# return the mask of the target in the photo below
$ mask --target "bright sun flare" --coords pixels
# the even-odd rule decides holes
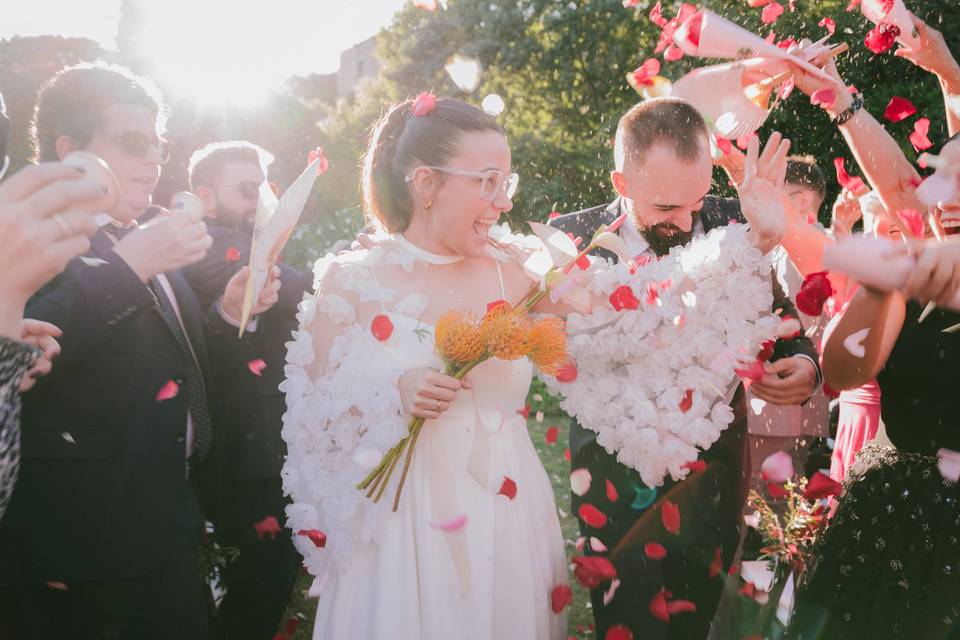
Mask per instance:
[[[272,89],[278,86],[298,68],[297,51],[287,39],[285,47],[282,21],[277,20],[278,14],[265,9],[266,5],[217,2],[177,0],[144,5],[144,31],[141,42],[143,55],[155,65],[155,74],[176,94],[191,97],[206,105],[232,104],[239,106],[252,106],[264,100]],[[323,45],[319,42],[312,53],[318,56],[338,53],[315,50]]]

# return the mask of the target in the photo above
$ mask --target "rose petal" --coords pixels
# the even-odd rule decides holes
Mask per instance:
[[[829,35],[834,35],[836,28],[836,23],[833,19],[828,17],[824,17],[819,21],[818,26],[827,29]]]
[[[661,507],[661,520],[664,527],[671,534],[678,534],[680,526],[680,515],[679,510],[676,504],[668,500],[664,500]]]
[[[777,499],[785,499],[790,495],[781,485],[770,482],[768,482],[766,486],[767,491],[772,498]]]
[[[911,101],[905,98],[898,96],[893,96],[884,111],[884,118],[892,123],[897,123],[917,113],[917,109]]]
[[[299,530],[296,535],[308,537],[318,549],[325,547],[327,538],[326,534],[319,530],[315,529],[311,529],[309,530]]]
[[[521,416],[528,421],[531,408],[531,405],[526,405],[521,409],[516,411],[516,413]]]
[[[703,460],[694,460],[696,461],[687,462],[681,466],[688,469],[694,473],[701,472],[705,471],[707,467],[707,463]]]
[[[609,559],[603,556],[576,556],[572,558],[574,565],[574,576],[585,588],[592,589],[597,587],[617,577],[617,571]]]
[[[502,307],[510,307],[510,303],[505,300],[499,299],[494,301],[487,303],[486,308],[488,314],[493,311]]]
[[[651,600],[649,606],[650,611],[653,616],[665,623],[668,623],[670,618],[670,614],[667,606],[666,593],[662,588]]]
[[[745,388],[749,389],[749,386],[754,382],[763,378],[766,373],[762,360],[756,359],[745,367],[735,368],[734,373],[741,378]]]
[[[634,81],[637,85],[648,86],[653,84],[652,79],[660,73],[661,68],[661,64],[659,60],[655,58],[650,58],[638,67],[632,72]]]
[[[593,505],[589,503],[582,503],[578,509],[578,517],[589,526],[596,529],[603,528],[607,523],[607,516]]]
[[[821,315],[824,303],[834,292],[826,272],[816,272],[806,276],[796,297],[796,306],[801,312],[814,317]]]
[[[716,577],[722,573],[722,557],[720,548],[718,546],[715,550],[714,556],[708,571],[709,578],[712,579]]]
[[[784,7],[777,2],[771,2],[764,7],[761,15],[761,19],[764,24],[774,24],[785,11]]]
[[[387,315],[378,315],[373,320],[371,324],[371,332],[376,339],[382,342],[384,342],[389,339],[392,334],[394,327],[392,322]]]
[[[817,500],[832,496],[836,496],[840,495],[842,488],[840,484],[822,472],[817,471],[810,479],[804,492],[804,498],[808,500]]]
[[[913,209],[904,209],[897,212],[897,217],[901,222],[905,230],[913,237],[918,238],[922,238],[924,234],[925,223],[921,214],[917,211]]]
[[[445,532],[453,532],[462,529],[466,524],[468,519],[466,515],[461,515],[448,520],[431,522],[428,524],[432,528],[444,531]]]
[[[608,589],[604,592],[602,600],[604,605],[605,606],[609,605],[621,583],[621,582],[618,578],[614,578],[611,583]],[[607,638],[611,637],[608,630]],[[633,637],[631,636],[620,636],[623,637]]]
[[[412,114],[416,117],[423,117],[428,115],[432,112],[436,105],[436,98],[431,92],[422,92],[415,99],[412,106]]]
[[[694,389],[686,389],[684,396],[678,406],[681,412],[686,413],[691,409],[693,402],[693,397]]]
[[[635,310],[639,308],[640,302],[634,294],[632,288],[628,285],[622,285],[609,295],[609,301],[611,305],[616,311],[629,310]]]
[[[505,476],[497,495],[503,495],[512,501],[515,497],[517,493],[517,486],[514,480]]]
[[[179,386],[174,380],[168,380],[159,390],[156,396],[156,402],[165,401],[173,398],[177,396],[179,391]]]
[[[265,535],[269,535],[271,539],[275,539],[277,534],[281,534],[282,530],[276,517],[272,516],[268,516],[253,524],[256,533],[259,540],[263,540]]]
[[[237,247],[231,246],[226,249],[225,256],[225,261],[239,261],[241,257],[240,251]]]
[[[565,583],[554,587],[551,593],[551,608],[554,613],[559,614],[569,605],[573,602],[573,593],[571,587]]]
[[[669,601],[667,604],[668,613],[672,616],[681,613],[696,612],[696,605],[692,602],[688,600],[682,600],[681,599]]]
[[[556,211],[553,211],[548,214],[548,221],[553,220],[561,216],[562,215],[561,213]]]
[[[614,503],[618,501],[619,495],[614,484],[608,479],[605,480],[606,486],[605,484],[606,494],[607,500]]]
[[[546,430],[545,435],[545,440],[546,444],[553,445],[557,443],[559,431],[558,427],[552,426]]]
[[[761,477],[765,480],[772,482],[779,483],[785,482],[794,475],[793,459],[790,454],[784,451],[779,451],[772,454],[765,459],[761,467]]]
[[[564,451],[564,457],[567,462],[571,462],[571,453],[569,448],[565,448]]]
[[[590,537],[589,541],[591,550],[597,553],[606,553],[608,550],[607,546],[600,540],[595,537]]]
[[[645,544],[644,549],[645,555],[652,560],[660,560],[666,557],[667,552],[664,546],[655,542],[652,542]]]
[[[324,153],[323,147],[316,147],[315,149],[309,152],[308,156],[307,165],[311,165],[315,160],[319,160],[317,174],[320,175],[324,174],[329,168],[329,162]]]
[[[810,101],[813,106],[822,106],[828,109],[832,107],[836,100],[836,92],[830,88],[823,88],[813,93],[810,98]]]
[[[577,370],[575,361],[563,365],[555,377],[558,382],[565,383],[574,382],[577,378]]]
[[[900,34],[899,28],[895,25],[889,25],[885,23],[881,23],[869,31],[864,40],[864,44],[870,51],[876,55],[883,54],[892,48]]]
[[[919,118],[914,124],[914,131],[909,138],[911,143],[917,152],[923,151],[934,146],[928,137],[930,125],[930,120],[926,118]]]
[[[839,184],[845,189],[854,193],[858,192],[866,187],[862,179],[858,177],[851,177],[847,172],[845,168],[845,158],[839,157],[834,159],[834,163]]]
[[[655,24],[661,28],[667,24],[667,19],[663,18],[661,2],[658,1],[649,14],[649,19]]]
[[[248,362],[247,365],[248,369],[255,375],[262,376],[262,372],[266,367],[266,363],[261,359],[257,359]]]

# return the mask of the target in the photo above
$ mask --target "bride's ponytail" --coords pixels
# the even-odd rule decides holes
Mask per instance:
[[[503,130],[494,118],[473,105],[451,98],[437,98],[435,105],[427,115],[413,116],[413,100],[408,100],[393,107],[383,115],[373,128],[365,157],[361,181],[364,209],[368,216],[391,232],[402,232],[409,226],[414,210],[414,204],[410,189],[404,178],[419,165],[444,166],[449,158],[458,153],[458,145],[465,133],[479,131],[496,131],[503,134]]]

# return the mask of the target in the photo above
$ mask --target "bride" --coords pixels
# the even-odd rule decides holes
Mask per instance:
[[[518,177],[511,170],[511,150],[496,119],[459,100],[427,96],[395,106],[382,118],[372,134],[363,172],[364,206],[389,233],[372,248],[324,258],[316,264],[316,295],[306,297],[299,314],[300,328],[290,346],[283,389],[289,403],[282,433],[290,451],[283,472],[285,491],[293,496],[287,522],[320,596],[313,638],[348,639],[396,638],[563,639],[567,620],[561,606],[552,606],[552,595],[566,593],[567,562],[551,484],[528,435],[523,409],[533,371],[529,360],[487,360],[461,381],[442,374],[443,364],[434,352],[433,328],[438,318],[450,309],[482,316],[493,301],[519,302],[532,284],[519,261],[542,244],[537,239],[512,235],[493,225],[511,208]],[[426,418],[396,513],[387,498],[375,504],[355,487],[406,432],[411,415]],[[591,291],[604,307],[611,289],[634,276],[622,266]],[[392,498],[399,473],[395,473],[385,495]],[[544,304],[537,311],[564,311]]]

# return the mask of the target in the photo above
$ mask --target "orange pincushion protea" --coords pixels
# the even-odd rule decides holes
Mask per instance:
[[[492,356],[505,360],[515,360],[528,355],[527,340],[530,329],[530,324],[522,310],[516,310],[504,305],[492,309],[485,315],[480,324],[480,330],[486,349]]]
[[[553,317],[547,317],[533,324],[527,338],[528,357],[541,372],[547,375],[556,375],[567,361],[567,339],[564,320]]]
[[[437,351],[445,361],[463,364],[480,358],[484,352],[484,342],[479,328],[471,317],[455,311],[450,311],[442,315],[437,322],[435,329],[435,343]]]

